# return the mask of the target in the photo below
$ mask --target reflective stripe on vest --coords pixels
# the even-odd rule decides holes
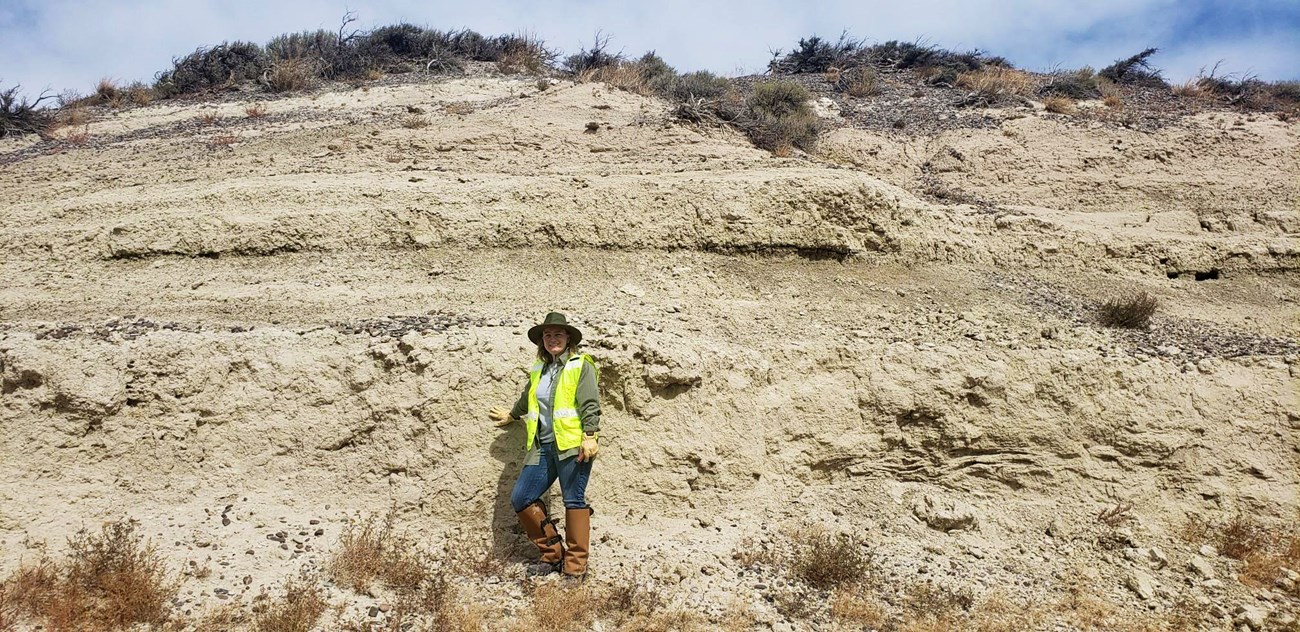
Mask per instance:
[[[584,362],[590,363],[595,371],[594,361],[584,353],[569,358],[559,374],[552,402],[552,426],[555,437],[557,450],[563,451],[578,447],[582,440],[582,425],[577,409],[577,390]],[[528,412],[524,418],[526,422],[526,450],[532,448],[536,434],[540,412],[537,396],[537,390],[544,364],[539,361],[533,365],[529,372],[530,385],[528,399]]]

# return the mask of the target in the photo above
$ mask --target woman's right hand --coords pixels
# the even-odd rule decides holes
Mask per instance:
[[[510,411],[502,407],[493,407],[488,412],[489,418],[494,421],[497,427],[503,427],[508,425],[515,420],[510,416]]]

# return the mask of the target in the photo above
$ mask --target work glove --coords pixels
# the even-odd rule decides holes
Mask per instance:
[[[580,446],[580,451],[578,457],[578,462],[594,460],[598,452],[598,442],[595,436],[584,435],[583,439]]]
[[[496,422],[495,425],[498,427],[505,427],[514,421],[514,418],[510,416],[510,411],[502,407],[494,407],[489,410],[488,414],[489,418]]]

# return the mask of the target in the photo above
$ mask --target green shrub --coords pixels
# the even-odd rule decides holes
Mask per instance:
[[[798,84],[786,81],[776,81],[755,84],[747,101],[748,108],[756,115],[778,117],[811,112],[808,103],[810,97],[809,92]]]
[[[665,97],[673,95],[678,78],[676,71],[653,51],[649,51],[635,62],[644,78],[645,82],[651,93]]]
[[[269,66],[269,60],[264,50],[255,43],[237,41],[224,43],[208,49],[200,48],[186,57],[173,60],[173,69],[158,74],[154,89],[166,96],[203,92],[226,87],[241,81],[258,79]]]
[[[729,79],[715,75],[707,71],[696,71],[678,76],[671,87],[670,97],[675,100],[682,101],[689,99],[714,99],[722,97],[731,89],[732,83]]]
[[[621,53],[611,53],[607,51],[610,37],[597,34],[590,49],[584,47],[578,52],[567,57],[563,63],[564,69],[575,74],[618,65],[624,61]]]
[[[796,49],[782,57],[778,50],[768,68],[774,72],[787,74],[822,73],[833,67],[842,67],[863,50],[863,44],[843,33],[835,44],[815,35],[808,38],[801,38]]]
[[[747,135],[756,146],[774,152],[779,152],[794,146],[810,153],[814,148],[822,126],[820,121],[813,113],[804,113],[777,117],[769,116],[756,116],[743,128]]]

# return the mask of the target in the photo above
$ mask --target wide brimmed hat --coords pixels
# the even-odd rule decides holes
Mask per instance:
[[[569,335],[569,346],[575,346],[582,340],[582,334],[580,330],[568,324],[564,314],[557,312],[550,312],[545,317],[543,322],[530,328],[527,333],[529,340],[536,344],[540,344],[542,335],[543,329],[547,327],[559,327],[564,329]]]

